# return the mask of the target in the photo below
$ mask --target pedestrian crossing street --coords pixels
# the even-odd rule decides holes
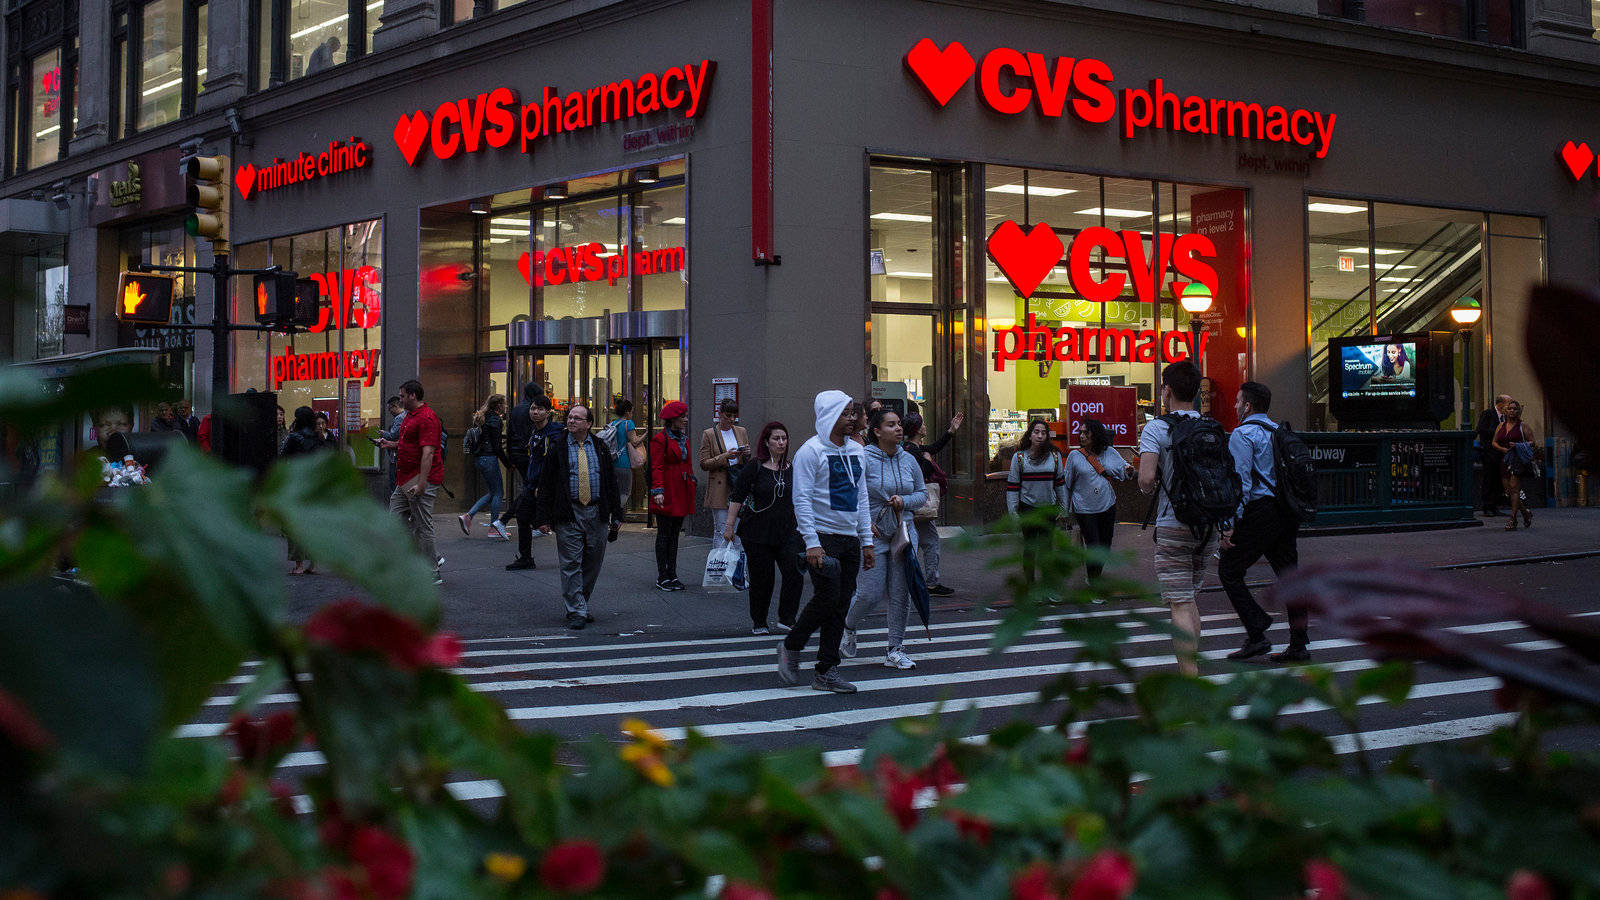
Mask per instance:
[[[1018,717],[1047,724],[1052,710],[1035,707],[1039,687],[1066,668],[1093,673],[1104,665],[1073,662],[1076,642],[1066,640],[1052,617],[1001,654],[987,649],[998,615],[977,611],[967,616],[909,632],[905,650],[918,664],[914,670],[885,668],[886,628],[866,627],[859,634],[860,656],[844,662],[843,675],[859,687],[857,695],[833,695],[809,687],[816,638],[803,656],[802,684],[785,687],[775,670],[777,636],[700,636],[551,634],[466,641],[460,674],[477,690],[494,696],[525,727],[579,739],[596,733],[617,734],[621,718],[640,716],[670,739],[681,739],[690,727],[719,739],[758,749],[810,744],[822,748],[830,765],[857,761],[871,731],[897,718],[973,708],[979,709],[974,738]],[[1499,679],[1421,665],[1408,703],[1397,709],[1373,700],[1364,708],[1360,733],[1350,733],[1329,710],[1308,703],[1286,714],[1329,735],[1338,752],[1377,751],[1481,735],[1512,720],[1491,701]],[[1231,612],[1203,615],[1202,655],[1210,661],[1207,677],[1220,680],[1251,664],[1226,663],[1222,656],[1242,644],[1243,630]],[[1125,659],[1141,674],[1173,667],[1170,636],[1141,623],[1126,622]],[[201,719],[179,730],[185,737],[220,734],[236,694],[251,679],[249,667],[209,701]],[[1344,675],[1375,666],[1352,640],[1324,639],[1310,645],[1315,662]],[[1496,634],[1512,647],[1539,654],[1555,649],[1558,643],[1539,639],[1516,621],[1464,625],[1459,631]],[[289,776],[301,775],[324,762],[315,750],[288,755],[282,766]],[[464,799],[497,797],[495,783],[464,781],[451,786]],[[295,701],[290,693],[269,693],[257,709],[266,713]],[[1095,608],[1067,616],[1120,617],[1124,610]],[[1280,647],[1288,636],[1281,625],[1268,635]],[[1165,609],[1147,606],[1138,611],[1160,616]]]

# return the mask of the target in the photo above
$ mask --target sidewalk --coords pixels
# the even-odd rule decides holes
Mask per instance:
[[[532,544],[537,570],[509,572],[503,566],[515,557],[515,543],[488,536],[481,514],[470,538],[462,536],[454,516],[437,517],[438,549],[444,557],[444,626],[469,639],[550,634],[613,636],[639,633],[748,634],[747,595],[733,592],[707,592],[698,586],[711,539],[683,536],[680,545],[678,574],[690,589],[669,594],[655,589],[654,530],[626,524],[618,541],[609,546],[590,611],[598,620],[581,634],[565,630],[554,537],[537,537]],[[1306,537],[1300,541],[1301,562],[1404,560],[1426,566],[1456,568],[1572,554],[1600,553],[1600,508],[1538,509],[1534,527],[1506,533],[1503,518],[1488,520],[1484,527],[1447,530]],[[957,552],[947,538],[942,566],[944,582],[958,592],[950,598],[937,598],[938,609],[953,612],[979,607],[1000,594],[999,579],[985,567],[985,554]],[[350,591],[340,580],[324,576],[290,579],[291,607],[303,614]],[[1118,525],[1115,549],[1130,554],[1125,573],[1150,582],[1152,540],[1135,525]],[[1252,580],[1271,576],[1263,562],[1251,571]],[[1208,581],[1209,590],[1219,593],[1214,571]],[[951,527],[945,531],[952,539],[962,530]]]

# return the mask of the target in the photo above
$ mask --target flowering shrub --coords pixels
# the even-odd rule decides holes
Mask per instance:
[[[858,766],[828,767],[815,747],[755,754],[691,733],[671,743],[636,719],[574,748],[579,766],[557,764],[557,738],[521,732],[498,705],[447,670],[460,659],[460,642],[437,631],[439,608],[428,565],[411,553],[398,525],[363,496],[357,475],[332,454],[280,464],[262,484],[179,446],[150,485],[97,500],[98,479],[70,470],[6,501],[0,532],[0,832],[0,896],[258,896],[291,898],[630,897],[1090,898],[1227,897],[1550,897],[1600,894],[1600,766],[1593,755],[1543,752],[1539,738],[1554,723],[1594,720],[1594,708],[1544,674],[1504,670],[1520,720],[1486,742],[1419,749],[1380,769],[1360,754],[1346,766],[1325,737],[1279,715],[1296,704],[1325,704],[1354,729],[1363,701],[1404,699],[1411,683],[1405,663],[1388,663],[1342,679],[1314,667],[1297,676],[1252,671],[1204,681],[1164,672],[1140,677],[1119,655],[1125,628],[1112,616],[1061,620],[1077,658],[1042,694],[1055,723],[1017,722],[970,741],[974,712],[900,721],[873,734]],[[1050,596],[1087,603],[1091,595],[1068,584],[1090,553],[1052,535],[1035,585],[1008,577],[1015,604],[994,635],[998,650],[1041,622]],[[296,624],[287,617],[275,530],[284,533],[362,591]],[[25,429],[70,413],[70,403],[138,385],[126,377],[45,400],[0,380],[0,417]],[[182,737],[177,731],[247,658],[261,661],[223,737]],[[309,744],[327,759],[324,770],[291,787],[273,775],[285,755]],[[461,777],[495,780],[506,796],[492,807],[462,803],[444,785]],[[1335,605],[1334,573],[1311,572],[1284,592]],[[1418,620],[1429,641],[1398,641],[1398,624],[1383,624],[1388,650],[1443,646],[1445,631]],[[253,704],[284,684],[299,699],[294,711],[255,717]],[[1366,589],[1427,594],[1427,584],[1365,571]],[[1590,634],[1567,620],[1553,636],[1587,650]],[[1452,661],[1506,660],[1457,642]],[[76,562],[78,579],[51,577],[60,559]],[[995,532],[984,543],[1014,549],[1017,535]],[[1573,663],[1568,681],[1591,677]]]

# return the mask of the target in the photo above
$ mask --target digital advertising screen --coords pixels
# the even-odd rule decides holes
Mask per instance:
[[[1397,341],[1384,343],[1339,346],[1339,391],[1344,399],[1415,399],[1418,395],[1418,344],[1413,341]]]

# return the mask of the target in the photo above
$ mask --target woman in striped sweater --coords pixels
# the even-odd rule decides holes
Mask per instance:
[[[1061,455],[1051,442],[1049,425],[1043,418],[1031,420],[1012,462],[1007,481],[1007,508],[1011,514],[1024,516],[1036,509],[1050,508],[1054,517],[1064,516],[1069,506],[1066,483],[1066,472]],[[1029,583],[1035,581],[1037,548],[1049,546],[1048,526],[1025,522],[1023,529],[1023,569]]]

